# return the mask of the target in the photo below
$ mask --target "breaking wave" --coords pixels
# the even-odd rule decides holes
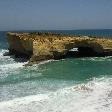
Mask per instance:
[[[11,73],[15,71],[16,71],[16,69],[20,68],[24,67],[22,66],[28,62],[18,62],[14,61],[14,59],[9,56],[4,56],[4,52],[5,53],[9,51],[7,50],[2,49],[1,51],[0,49],[0,78],[3,77],[1,78],[8,76],[10,72]]]
[[[104,78],[93,79],[93,81],[91,81],[85,84],[79,84],[71,87],[65,88],[58,90],[55,92],[51,92],[48,94],[41,94],[29,96],[18,98],[8,101],[0,102],[0,112],[39,112],[75,112],[73,111],[80,112],[111,112],[112,110],[112,78],[102,77]]]

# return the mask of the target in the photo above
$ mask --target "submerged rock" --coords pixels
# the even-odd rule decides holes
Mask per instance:
[[[46,33],[36,32],[38,33],[14,33],[9,32],[7,35],[9,46],[9,51],[11,54],[15,54],[17,56],[23,56],[30,57],[29,61],[29,65],[33,63],[37,63],[41,61],[52,59],[59,59],[64,58],[68,56],[72,57],[79,56],[99,56],[112,55],[112,41],[111,39],[97,38],[93,38],[86,36],[79,37],[77,36],[70,36],[58,34]],[[78,49],[77,52],[74,52],[70,49],[74,49],[76,48]]]

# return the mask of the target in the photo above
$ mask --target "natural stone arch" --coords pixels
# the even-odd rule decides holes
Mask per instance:
[[[30,63],[38,63],[41,61],[50,59],[54,59],[67,58],[64,56],[66,56],[70,49],[77,48],[79,48],[79,51],[84,51],[88,50],[89,52],[93,51],[97,54],[99,54],[96,56],[112,56],[112,39],[98,38],[94,38],[86,36],[76,37],[78,36],[68,36],[56,34],[47,33],[13,33],[9,32],[7,35],[8,38],[7,39],[9,43],[9,53],[12,53],[16,55],[20,55],[21,56],[26,55],[30,56],[29,64]],[[74,58],[74,55],[73,56]]]
[[[74,48],[77,48],[78,50],[78,52],[77,51],[73,51],[78,53],[76,53],[71,52],[71,55],[75,55],[73,54],[77,55],[86,56],[84,55],[88,56],[92,55],[96,56],[94,55],[99,55],[103,53],[104,51],[103,47],[99,44],[92,41],[89,41],[85,40],[87,41],[82,41],[74,43],[75,44],[70,45],[68,51],[67,50],[66,55],[70,55],[70,50]]]
[[[92,49],[97,53],[103,53],[103,51],[104,51],[102,46],[99,44],[93,41],[86,41],[88,40],[85,41],[77,42],[75,46],[78,47],[88,47]]]

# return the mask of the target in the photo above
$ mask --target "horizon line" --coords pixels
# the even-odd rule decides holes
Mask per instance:
[[[95,28],[97,29],[93,28],[87,28],[83,29],[47,29],[49,30],[45,29],[28,29],[24,30],[26,29],[21,29],[19,30],[20,29],[16,30],[0,30],[1,31],[66,31],[79,30],[112,30],[112,28]]]

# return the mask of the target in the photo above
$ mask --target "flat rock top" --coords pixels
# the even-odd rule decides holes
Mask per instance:
[[[68,36],[69,35],[61,34],[54,33],[48,32],[33,32],[29,33],[23,32],[24,33],[20,32],[8,32],[7,35],[11,35],[14,36],[12,35],[20,36],[24,36],[22,35],[27,36],[62,36],[60,37],[64,36]]]
[[[28,38],[36,40],[38,38],[36,37],[41,38],[45,37],[48,38],[53,38],[51,37],[56,38],[58,39],[59,37],[61,41],[61,38],[63,41],[64,38],[68,38],[68,40],[72,38],[73,39],[74,39],[78,40],[76,39],[81,40],[83,39],[88,40],[94,40],[98,41],[99,40],[108,41],[112,41],[112,39],[111,38],[107,39],[109,38],[103,38],[105,37],[101,38],[89,36],[76,36],[74,35],[60,34],[48,32],[33,32],[29,33],[25,32],[21,33],[23,32],[9,32],[8,31],[7,36],[12,37],[10,36],[15,37],[13,36],[18,37],[29,39]]]

